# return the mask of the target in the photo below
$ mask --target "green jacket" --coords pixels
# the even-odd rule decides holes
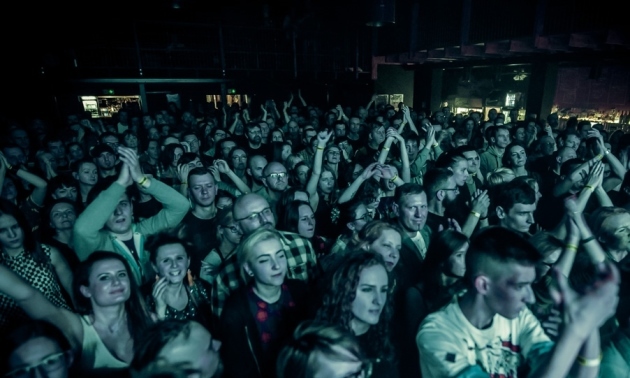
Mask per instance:
[[[134,276],[139,284],[146,280],[150,279],[153,274],[150,266],[148,253],[144,249],[144,240],[147,236],[178,225],[187,213],[190,207],[189,201],[175,190],[156,179],[152,179],[150,186],[145,190],[163,205],[163,209],[157,214],[132,225],[134,232],[134,244],[139,256],[140,263],[138,264],[132,255],[128,247],[113,234],[104,229],[104,225],[115,210],[126,188],[115,182],[95,198],[93,202],[88,205],[75,222],[73,233],[73,241],[76,253],[81,261],[85,260],[92,253],[96,251],[108,251],[117,253],[125,257],[131,268]]]

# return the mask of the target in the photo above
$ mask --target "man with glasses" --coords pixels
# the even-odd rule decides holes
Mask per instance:
[[[312,280],[320,273],[315,252],[309,240],[295,233],[283,231],[278,231],[281,236],[281,242],[286,255],[288,270],[286,279],[297,279],[307,282]],[[245,240],[249,235],[260,228],[275,229],[276,221],[274,214],[268,201],[258,194],[248,193],[236,199],[233,209],[234,220],[243,234],[241,240]],[[219,319],[225,302],[229,295],[246,284],[239,273],[239,266],[235,252],[223,262],[215,279],[211,296],[212,311],[215,323]]]
[[[287,170],[280,162],[271,162],[265,166],[262,176],[262,182],[266,189],[266,190],[260,193],[269,203],[275,214],[276,205],[280,199],[281,195],[288,187],[288,175]]]
[[[424,186],[426,191],[428,203],[428,211],[426,224],[431,230],[432,235],[437,235],[438,232],[452,227],[456,227],[457,223],[454,219],[448,219],[445,215],[446,210],[449,205],[454,203],[459,193],[459,188],[453,178],[453,172],[445,168],[435,168],[428,171],[424,178]]]

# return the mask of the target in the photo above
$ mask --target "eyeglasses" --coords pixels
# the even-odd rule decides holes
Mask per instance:
[[[368,213],[366,213],[361,216],[355,219],[355,221],[358,220],[362,220],[366,222],[368,222],[372,220],[373,219],[371,215]]]
[[[267,176],[267,177],[275,180],[279,179],[284,178],[287,176],[287,172],[278,172],[276,173],[272,173]]]
[[[267,207],[260,211],[255,213],[250,214],[250,215],[243,218],[237,219],[234,220],[236,221],[253,221],[258,219],[262,215],[265,219],[269,218],[274,215],[273,214],[270,207]]]
[[[62,352],[60,353],[54,354],[47,357],[38,363],[24,367],[19,368],[12,371],[6,374],[5,377],[20,378],[27,378],[33,376],[34,370],[43,370],[46,372],[52,372],[58,370],[64,366],[66,362],[66,357],[69,352]]]
[[[247,158],[247,156],[246,155],[242,155],[238,156],[236,155],[232,157],[232,159],[237,160],[246,160]]]
[[[453,188],[444,188],[439,190],[446,191],[452,191],[459,192],[459,188],[457,187]]]

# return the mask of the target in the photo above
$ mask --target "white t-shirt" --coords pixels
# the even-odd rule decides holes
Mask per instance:
[[[550,350],[553,345],[538,321],[529,309],[524,309],[517,318],[511,320],[495,314],[491,327],[482,330],[475,327],[469,322],[462,312],[456,297],[451,303],[440,310],[429,315],[421,324],[416,340],[420,355],[420,365],[423,378],[440,377],[438,378],[459,376],[472,377],[483,376],[516,378],[518,368],[526,362],[534,366],[542,360],[540,356]]]

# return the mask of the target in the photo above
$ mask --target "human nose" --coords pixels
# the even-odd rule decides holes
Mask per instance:
[[[381,305],[385,303],[386,297],[387,294],[378,290],[374,293],[373,304],[381,306],[379,305]]]
[[[528,213],[527,217],[527,221],[529,224],[533,224],[534,222],[534,217],[533,213]]]
[[[526,291],[525,302],[528,304],[534,304],[535,302],[535,295],[534,295],[532,287],[528,285],[526,289]]]
[[[116,215],[120,215],[122,214],[122,210],[121,206],[117,206],[114,213]]]
[[[14,229],[10,228],[8,230],[9,237],[11,237],[12,238],[16,236],[16,233]]]

